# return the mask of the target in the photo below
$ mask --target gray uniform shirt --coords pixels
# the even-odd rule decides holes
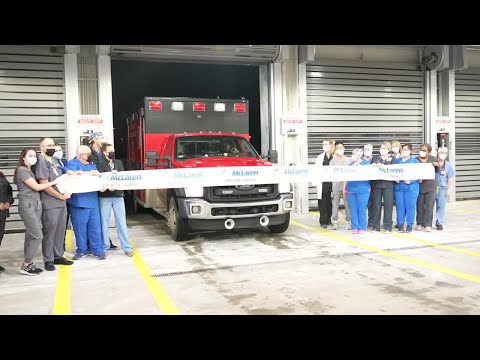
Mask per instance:
[[[36,181],[35,175],[29,170],[25,166],[20,166],[17,171],[16,178],[16,183],[18,190],[18,196],[19,200],[24,201],[29,201],[35,204],[40,201],[40,193],[34,190],[23,182],[31,178],[32,178]]]
[[[347,166],[351,163],[351,159],[350,158],[346,156],[344,160],[339,160],[338,156],[334,156],[328,165],[333,166]],[[344,182],[332,182],[332,191],[343,191]]]
[[[41,155],[40,155],[37,162],[36,167],[36,175],[37,179],[44,179],[50,182],[54,180],[62,175],[62,171],[56,163],[52,164]],[[61,200],[55,197],[50,195],[46,191],[41,191],[41,200],[43,204],[43,208],[46,209],[60,208],[66,206],[66,200]],[[58,191],[55,185],[53,188]]]

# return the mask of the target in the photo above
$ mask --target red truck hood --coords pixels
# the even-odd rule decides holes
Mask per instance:
[[[237,166],[272,166],[271,163],[262,159],[251,158],[213,157],[207,158],[194,158],[179,162],[174,163],[176,168],[186,168],[209,167],[214,167]]]

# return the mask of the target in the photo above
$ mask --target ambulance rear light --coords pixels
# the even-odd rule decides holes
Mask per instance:
[[[234,106],[234,111],[237,112],[246,112],[246,104],[244,103],[235,103]]]
[[[221,112],[225,112],[225,104],[223,103],[215,103],[214,106],[214,111]]]
[[[172,102],[171,107],[172,110],[175,111],[183,111],[184,109],[184,103],[182,102]]]
[[[162,110],[162,102],[160,101],[150,101],[149,104],[149,110],[154,111],[158,111]]]
[[[205,110],[205,103],[203,102],[194,102],[193,105],[193,110],[196,111],[200,111],[204,112]]]

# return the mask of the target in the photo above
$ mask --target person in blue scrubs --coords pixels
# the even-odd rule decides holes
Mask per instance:
[[[370,196],[371,187],[370,186],[370,181],[366,180],[367,181],[346,181],[344,187],[344,195],[348,194],[347,198],[350,209],[351,217],[351,226],[353,234],[361,234],[365,233],[367,226],[367,208]],[[352,162],[349,166],[370,165],[370,161],[362,159],[363,151],[360,149],[355,149],[352,154]]]
[[[437,152],[437,161],[439,165],[436,169],[435,175],[435,179],[437,184],[436,201],[436,226],[437,230],[443,230],[444,219],[447,197],[451,195],[455,182],[455,171],[452,165],[446,160],[448,153],[448,148],[444,147],[440,147]]]
[[[88,251],[88,245],[90,245],[93,255],[99,260],[104,260],[106,257],[103,246],[99,208],[98,191],[93,192],[79,193],[74,193],[68,201],[70,208],[71,219],[76,240],[77,250],[73,260],[78,260],[86,256]],[[99,174],[96,166],[92,161],[91,149],[87,146],[83,145],[78,147],[76,158],[68,162],[67,169],[80,173],[87,172],[94,176]]]
[[[412,232],[413,226],[415,219],[416,205],[419,194],[419,184],[418,180],[399,180],[395,185],[395,196],[397,216],[398,232]],[[411,163],[419,163],[418,159],[412,157],[413,148],[411,144],[405,144],[402,149],[401,157],[397,159],[396,165]],[[407,224],[405,229],[405,219]]]

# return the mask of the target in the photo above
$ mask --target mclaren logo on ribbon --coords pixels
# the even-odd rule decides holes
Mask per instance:
[[[433,164],[413,163],[399,165],[390,165],[377,167],[372,165],[352,166],[323,166],[289,167],[271,166],[196,168],[128,171],[116,173],[105,173],[95,176],[86,174],[78,175],[63,175],[59,187],[60,191],[74,193],[98,191],[104,188],[123,190],[153,189],[170,188],[181,188],[189,186],[223,186],[228,185],[235,186],[239,190],[251,190],[254,185],[277,184],[281,182],[298,183],[311,183],[315,185],[322,182],[376,180],[398,181],[402,180],[435,179]]]

